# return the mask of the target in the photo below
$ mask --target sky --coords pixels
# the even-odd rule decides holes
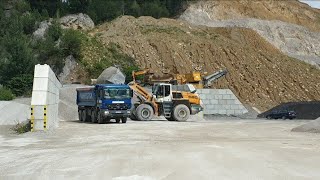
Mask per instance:
[[[308,4],[312,7],[320,9],[320,0],[300,0],[300,1]]]

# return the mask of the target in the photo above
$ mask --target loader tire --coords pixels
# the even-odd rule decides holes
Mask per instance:
[[[173,119],[180,122],[184,122],[188,120],[190,116],[190,112],[189,108],[185,105],[183,104],[179,104],[181,105],[178,105],[174,108],[173,113]]]
[[[146,104],[140,104],[136,109],[136,113],[135,113],[138,120],[141,121],[149,121],[153,118],[154,114],[153,108],[150,105]]]

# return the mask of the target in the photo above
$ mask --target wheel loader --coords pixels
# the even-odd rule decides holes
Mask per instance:
[[[128,84],[134,93],[137,97],[139,101],[135,103],[133,108],[132,113],[130,118],[134,120],[147,121],[153,119],[154,115],[159,116],[164,116],[167,120],[172,121],[187,121],[190,116],[198,113],[203,110],[202,106],[200,104],[200,97],[196,94],[188,92],[178,91],[172,91],[172,84],[166,83],[160,83],[154,84],[152,89],[152,93],[149,92],[143,87],[136,82],[136,76],[144,74],[147,71],[141,71],[139,72],[132,72],[133,81]]]

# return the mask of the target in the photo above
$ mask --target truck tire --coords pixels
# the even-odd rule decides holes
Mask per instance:
[[[116,119],[116,123],[120,123],[120,118],[116,118],[115,121]]]
[[[85,114],[84,118],[85,116],[84,120],[85,118],[85,122],[90,122],[91,120],[91,110],[84,110]]]
[[[138,120],[141,121],[148,121],[152,119],[154,115],[154,113],[153,109],[150,105],[146,104],[140,104],[136,109],[136,113],[135,113]]]
[[[104,120],[100,112],[100,110],[97,114],[97,120],[99,124],[103,124],[104,122]]]
[[[78,112],[79,121],[83,122],[81,121],[83,121],[82,116],[82,111],[80,109]]]
[[[127,121],[127,119],[128,118],[125,117],[121,118],[121,122],[124,123],[128,122]]]
[[[94,111],[91,111],[91,121],[92,123],[96,123],[97,121],[97,116],[96,111],[92,110]]]
[[[83,122],[87,122],[87,115],[86,110],[82,110],[82,120]]]
[[[190,112],[189,108],[185,105],[183,104],[179,104],[181,105],[178,105],[174,108],[173,113],[173,119],[180,122],[184,122],[188,120],[190,116]]]

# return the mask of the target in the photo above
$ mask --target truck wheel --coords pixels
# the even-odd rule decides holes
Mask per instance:
[[[169,121],[176,121],[172,118],[174,117],[167,118],[167,117],[165,118]]]
[[[96,123],[97,121],[97,116],[95,111],[92,111],[91,114],[91,121],[92,123]]]
[[[82,110],[82,121],[85,122],[87,121],[87,117],[86,110]]]
[[[150,105],[146,104],[140,104],[136,109],[136,116],[139,121],[148,121],[152,119],[154,115],[154,113],[153,109]]]
[[[86,113],[86,121],[91,121],[91,117],[92,111],[91,110],[87,110]]]
[[[116,123],[120,123],[120,118],[116,118],[115,121],[116,119]]]
[[[97,120],[99,124],[103,124],[104,122],[104,120],[100,112],[100,110],[97,114]]]
[[[173,113],[173,119],[177,121],[182,122],[187,121],[190,116],[190,112],[189,108],[185,105],[183,104],[179,104],[181,105],[178,105],[174,108]]]
[[[124,123],[128,122],[127,121],[127,119],[128,118],[125,117],[121,118],[121,122]]]
[[[78,112],[79,121],[83,122],[81,121],[83,121],[82,116],[82,111],[80,109]]]

